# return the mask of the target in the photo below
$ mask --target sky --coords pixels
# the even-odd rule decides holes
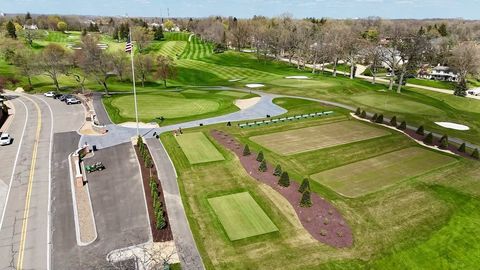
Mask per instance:
[[[313,17],[346,18],[361,18],[371,16],[378,16],[384,18],[412,18],[416,19],[429,18],[451,18],[480,19],[480,0],[347,0],[203,0],[60,0],[0,0],[0,12],[7,13],[24,13],[29,12],[37,14],[67,14],[90,15],[122,16],[127,14],[132,17],[168,17],[204,17],[212,15],[233,16],[240,18],[248,18],[254,15],[261,15],[270,17],[288,13],[297,18]]]

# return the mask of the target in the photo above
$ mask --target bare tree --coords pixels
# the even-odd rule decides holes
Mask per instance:
[[[152,70],[154,61],[153,60],[152,56],[147,54],[147,55],[146,55],[139,54],[135,55],[134,63],[135,67],[135,76],[141,80],[142,87],[146,86],[145,85],[145,82],[150,71]]]
[[[157,58],[157,64],[158,66],[155,74],[155,78],[163,80],[165,88],[167,87],[167,79],[171,79],[175,78],[177,74],[177,70],[175,66],[174,67],[174,62],[172,58],[167,56],[159,55]]]
[[[129,69],[129,61],[124,51],[122,50],[118,50],[110,54],[111,58],[112,66],[117,75],[121,81],[124,79],[124,75]]]
[[[33,88],[32,83],[32,77],[40,73],[39,64],[40,60],[37,54],[36,54],[30,49],[24,47],[16,51],[17,52],[14,57],[14,63],[20,71],[21,75],[26,77],[30,88]]]
[[[372,74],[372,84],[376,84],[376,80],[377,68],[381,65],[382,55],[382,48],[375,42],[371,42],[369,43],[368,43],[363,51],[363,55],[365,59],[365,60],[369,65],[370,70]]]
[[[449,63],[458,73],[459,77],[458,82],[458,86],[455,92],[456,95],[462,96],[466,95],[467,86],[466,81],[468,75],[477,75],[480,71],[480,46],[472,42],[462,42],[453,48],[451,57],[449,59]]]
[[[61,46],[54,43],[50,43],[42,52],[40,62],[40,66],[46,75],[51,78],[57,90],[60,90],[58,79],[59,76],[63,74],[65,75],[69,73],[68,72],[72,64],[71,65],[70,57],[67,51]]]
[[[132,38],[135,42],[137,45],[139,50],[141,51],[148,46],[148,45],[153,39],[153,33],[147,28],[140,26],[136,26],[132,28]]]
[[[229,27],[229,32],[235,48],[239,51],[244,47],[245,47],[249,38],[250,32],[251,30],[250,26],[249,21],[245,20],[238,20],[234,18],[231,23]]]

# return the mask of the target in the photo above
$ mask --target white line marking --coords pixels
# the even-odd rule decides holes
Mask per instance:
[[[23,139],[25,134],[25,132],[27,125],[29,114],[26,104],[21,100],[18,98],[17,100],[21,103],[22,103],[24,107],[26,112],[25,119],[25,123],[23,129],[16,156],[13,167],[9,185],[6,198],[5,201],[4,207],[0,221],[0,232],[4,224],[3,223],[5,214],[7,207],[9,196],[11,190],[12,184],[14,177],[17,164],[21,148],[22,148]]]

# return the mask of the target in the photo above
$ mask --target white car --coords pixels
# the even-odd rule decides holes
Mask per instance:
[[[0,144],[1,146],[8,145],[12,143],[12,139],[8,133],[2,133],[0,136]]]
[[[54,97],[55,96],[55,92],[54,91],[51,91],[44,93],[44,96],[49,97]]]
[[[70,97],[72,98],[67,98],[65,102],[66,102],[67,105],[76,104],[80,104],[81,102],[80,100],[75,97]]]

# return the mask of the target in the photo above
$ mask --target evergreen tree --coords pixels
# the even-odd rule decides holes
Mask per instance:
[[[86,36],[87,35],[87,31],[85,28],[83,29],[82,30],[81,36]]]
[[[448,137],[449,136],[446,135],[442,136],[439,142],[441,144],[438,146],[442,149],[447,149],[448,147]]]
[[[162,26],[158,26],[160,27],[154,27],[153,32],[154,30],[154,40],[162,40],[164,37],[163,30]]]
[[[260,151],[257,156],[256,160],[260,162],[264,159],[264,156],[262,151]]]
[[[429,132],[425,138],[424,138],[423,142],[426,144],[432,145],[433,143],[433,135],[430,131],[430,134]]]
[[[398,127],[399,130],[406,130],[407,126],[407,125],[405,121],[402,121],[400,125]]]
[[[243,156],[247,156],[251,154],[251,152],[248,145],[246,144],[243,151]]]
[[[280,176],[282,174],[282,170],[281,165],[278,164],[275,168],[273,174],[273,175],[278,176]]]
[[[396,127],[397,125],[397,120],[396,116],[393,116],[390,121],[390,125]]]
[[[471,155],[471,157],[475,158],[476,159],[480,159],[480,157],[478,149],[477,148],[475,149],[474,150]]]
[[[424,134],[425,134],[423,125],[419,126],[416,132],[416,134],[424,136]]]
[[[437,29],[439,33],[442,37],[446,37],[448,34],[447,28],[445,24],[446,23],[442,23],[438,28],[439,29]]]
[[[266,172],[267,170],[267,166],[266,161],[267,160],[263,159],[260,164],[258,170],[261,172]]]
[[[301,201],[300,202],[300,206],[303,207],[310,207],[312,206],[311,195],[310,190],[305,190],[302,195]]]
[[[7,34],[7,36],[11,38],[16,39],[17,37],[15,26],[13,22],[11,21],[9,21],[6,26]]]
[[[115,27],[113,32],[112,34],[112,38],[117,41],[119,40],[119,31],[117,27]]]
[[[361,114],[361,109],[359,108],[357,108],[355,114],[355,115],[360,116]]]
[[[372,116],[371,121],[374,122],[375,122],[378,116],[378,114],[376,113]]]
[[[378,115],[378,116],[375,121],[377,123],[383,123],[383,116],[384,118],[383,114],[382,114]]]
[[[284,171],[281,175],[278,182],[278,185],[285,187],[288,187],[290,185],[290,181],[288,173]]]
[[[366,112],[364,109],[361,113],[360,117],[362,118],[366,118],[367,116]]]
[[[466,146],[465,142],[463,143],[462,143],[458,149],[459,152],[465,153],[466,151]]]
[[[306,190],[310,190],[309,180],[306,178],[305,177],[302,181],[302,182],[298,190],[300,193],[304,193]]]
[[[456,85],[454,91],[454,95],[464,97],[468,94],[467,93],[468,87],[465,79],[460,79],[458,83]]]
[[[30,12],[27,12],[25,16],[25,21],[33,19],[32,18]]]

